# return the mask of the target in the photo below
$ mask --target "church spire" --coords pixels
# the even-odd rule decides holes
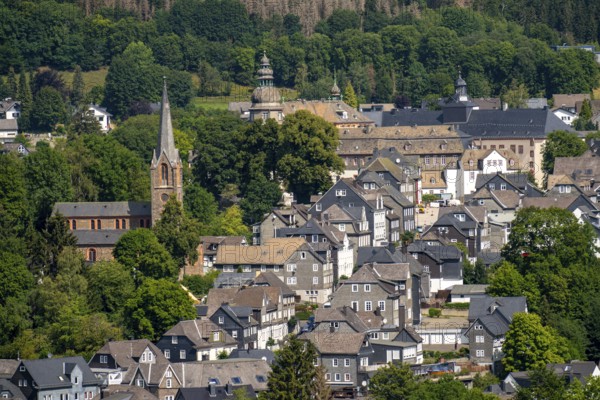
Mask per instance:
[[[161,106],[160,123],[158,138],[158,144],[153,159],[158,160],[163,152],[165,153],[169,162],[174,163],[178,161],[179,157],[178,151],[175,146],[174,139],[170,108],[170,104],[168,98],[166,77],[163,77],[163,90]]]

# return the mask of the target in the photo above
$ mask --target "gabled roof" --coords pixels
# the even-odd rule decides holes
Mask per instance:
[[[122,384],[120,385],[110,385],[103,389],[103,400],[157,400],[159,398],[152,394],[147,390],[143,388],[133,385],[128,385]]]
[[[0,359],[0,378],[12,378],[20,363],[20,361],[19,360],[7,359]]]
[[[313,101],[300,100],[296,101],[287,101],[282,103],[284,115],[292,114],[300,110],[307,110],[312,114],[320,117],[333,124],[352,124],[356,123],[367,124],[373,124],[372,120],[340,100],[336,101]],[[343,118],[345,112],[347,118]]]
[[[132,365],[137,363],[143,352],[148,348],[154,353],[157,362],[168,362],[160,349],[147,339],[140,339],[134,340],[111,341],[107,343],[98,350],[95,354],[102,354],[111,355],[118,366],[122,369],[126,369]]]
[[[552,98],[553,100],[554,107],[558,108],[564,106],[572,108],[575,108],[577,102],[581,102],[584,100],[590,100],[590,93],[583,93],[581,94],[554,94]]]
[[[18,400],[26,400],[26,398],[18,386],[14,385],[9,379],[4,378],[0,378],[0,396],[3,398]]]
[[[365,333],[320,332],[313,331],[309,333],[305,333],[299,336],[299,339],[308,340],[313,343],[320,354],[330,354],[353,355],[359,354],[365,340]]]
[[[75,357],[53,358],[48,358],[36,360],[23,360],[22,363],[35,382],[38,388],[43,389],[65,387],[71,387],[71,383],[70,374],[75,365],[82,371],[82,383],[84,386],[93,385],[100,385],[100,381],[94,374],[81,356]]]
[[[110,230],[107,229],[103,230],[75,230],[70,232],[76,237],[78,246],[82,247],[97,246],[101,246],[114,247],[123,234],[127,232],[127,230]]]
[[[548,175],[547,182],[547,187],[549,191],[551,189],[558,185],[570,185],[574,186],[578,189],[577,183],[570,177],[566,175],[562,174],[550,174],[552,175]]]
[[[359,247],[357,255],[357,265],[361,266],[368,263],[372,264],[375,263],[381,264],[402,262],[401,260],[386,247],[376,247],[368,246],[366,247]]]
[[[112,114],[107,111],[107,109],[96,104],[91,104],[88,106],[88,110],[93,109],[107,116],[112,116]]]
[[[425,253],[438,263],[442,263],[449,260],[460,260],[462,254],[458,247],[451,245],[428,245],[426,241],[422,240],[418,240],[408,245],[408,252],[412,254],[413,253]]]
[[[180,388],[177,396],[182,400],[218,400],[233,399],[233,390],[244,390],[246,395],[244,399],[253,399],[257,398],[255,393],[251,385],[239,385],[235,386],[218,386],[214,387],[212,394],[208,387]]]
[[[64,202],[56,203],[53,210],[54,215],[59,213],[66,218],[105,217],[105,218],[129,216],[130,217],[150,217],[151,213],[151,202],[123,201],[121,202]]]
[[[0,131],[9,131],[9,132],[18,130],[18,124],[17,119],[0,119]]]
[[[229,316],[235,323],[242,327],[246,327],[256,325],[259,323],[253,317],[253,310],[251,307],[235,306],[231,306],[227,304],[223,304],[220,308],[223,312]]]
[[[553,196],[539,197],[533,198],[527,197],[523,198],[521,206],[524,208],[528,207],[549,208],[555,207],[563,209],[567,209],[576,201],[580,198],[583,198],[586,202],[591,203],[586,197],[580,193],[574,193],[569,195],[565,194],[557,196]],[[592,204],[591,208],[595,208]]]
[[[482,298],[479,297],[471,299],[468,319],[471,323],[469,330],[475,325],[481,324],[492,334],[496,336],[503,336],[508,330],[513,317],[514,313],[527,311],[526,297],[494,297],[486,296]]]
[[[257,391],[267,390],[267,381],[268,375],[271,369],[268,363],[261,359],[251,359],[233,358],[231,359],[195,362],[177,363],[171,364],[184,387],[207,387],[210,380],[216,380],[220,386],[228,382],[233,383],[232,378],[236,377],[240,378],[241,385],[250,384]],[[239,385],[233,385],[234,389]]]
[[[295,296],[295,291],[291,290],[288,285],[283,282],[280,278],[271,271],[267,271],[265,272],[261,272],[253,281],[253,286],[268,286],[273,287],[280,288],[283,296]]]
[[[550,132],[561,130],[572,131],[573,129],[556,116],[548,109],[509,109],[505,110],[476,110],[471,113],[468,123],[459,125],[459,130],[471,136],[484,139],[529,138],[545,138]]]
[[[499,190],[494,190],[490,192],[492,198],[501,206],[505,209],[516,209],[519,204],[520,197],[518,193],[514,191],[504,190],[505,191]]]
[[[315,323],[332,322],[345,322],[356,332],[365,332],[370,329],[353,309],[347,306],[336,308],[320,308],[316,310],[314,314],[315,318]]]
[[[162,335],[164,336],[185,336],[194,344],[195,349],[215,347],[226,345],[236,345],[237,341],[233,338],[225,331],[211,321],[209,320],[199,320],[197,319],[193,320],[181,321]],[[214,332],[220,332],[223,339],[213,343],[211,334]]]

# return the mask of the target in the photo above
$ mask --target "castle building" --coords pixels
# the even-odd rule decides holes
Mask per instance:
[[[284,120],[283,107],[281,103],[281,96],[279,91],[274,85],[274,80],[273,71],[270,65],[270,61],[264,52],[257,75],[258,85],[253,92],[251,98],[252,105],[249,109],[249,121],[252,122],[258,119],[266,120],[272,118],[276,120],[280,123]]]
[[[84,255],[87,262],[92,262],[113,259],[112,251],[115,245],[122,235],[130,229],[143,228],[149,228],[159,219],[166,201],[173,195],[181,202],[183,201],[182,164],[178,149],[175,147],[169,100],[168,99],[166,80],[163,89],[157,147],[154,152],[150,167],[151,179],[151,202],[130,201],[112,202],[64,202],[55,204],[53,213],[62,215],[68,222],[70,231],[77,239],[77,246]]]

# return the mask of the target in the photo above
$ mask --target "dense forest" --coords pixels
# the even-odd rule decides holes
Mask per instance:
[[[523,88],[527,95],[549,97],[556,93],[590,92],[598,83],[598,68],[591,53],[573,50],[556,52],[549,46],[564,43],[596,42],[598,28],[594,16],[599,6],[588,3],[580,13],[576,7],[560,13],[562,5],[553,8],[542,4],[536,11],[525,2],[503,2],[495,6],[491,0],[475,2],[471,8],[448,7],[444,2],[410,2],[393,13],[376,1],[365,1],[364,10],[337,9],[315,23],[314,33],[307,36],[300,17],[293,14],[272,14],[268,19],[252,12],[239,0],[119,1],[105,1],[107,7],[90,10],[87,2],[62,2],[47,0],[34,2],[0,2],[0,73],[7,74],[11,66],[17,72],[47,66],[60,70],[70,70],[79,65],[85,71],[112,64],[132,42],[141,42],[151,50],[150,56],[156,65],[169,70],[197,73],[200,79],[200,95],[228,94],[232,83],[253,86],[258,57],[264,49],[272,60],[277,85],[297,89],[304,99],[328,97],[335,70],[342,87],[351,83],[360,101],[392,101],[401,96],[407,104],[419,105],[421,100],[438,98],[452,94],[454,80],[460,67],[473,97],[498,96],[511,89]],[[137,5],[147,4],[153,15],[144,15]],[[117,116],[125,116],[128,112],[112,108]],[[146,96],[157,100],[158,89]]]

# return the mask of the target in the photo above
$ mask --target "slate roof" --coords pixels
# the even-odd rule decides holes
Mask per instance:
[[[227,304],[223,304],[220,308],[222,310],[239,325],[243,327],[247,327],[259,324],[253,317],[253,311],[251,307],[237,306],[231,306]]]
[[[383,112],[381,126],[426,126],[443,125],[443,116],[442,111],[432,111],[420,109],[396,109],[389,112]]]
[[[566,175],[562,174],[550,174],[552,175],[548,175],[547,182],[547,187],[549,190],[553,188],[557,185],[572,185],[577,187],[577,184],[573,179]]]
[[[96,354],[104,354],[111,355],[118,366],[122,369],[126,369],[137,363],[145,349],[148,348],[155,354],[156,362],[160,363],[168,362],[159,348],[147,339],[139,339],[133,340],[112,341],[108,342],[97,351]]]
[[[369,246],[365,247],[360,247],[358,248],[356,265],[361,266],[368,263],[374,264],[373,263],[383,264],[388,263],[396,263],[401,261],[395,254],[391,253],[387,247],[376,247]]]
[[[481,110],[503,109],[502,108],[502,102],[500,98],[473,98],[472,101]]]
[[[283,292],[281,287],[259,286],[252,286],[243,288],[232,288],[210,289],[207,298],[207,304],[208,308],[207,315],[213,315],[216,310],[224,303],[228,303],[233,306],[250,307],[254,309],[261,309],[264,305],[267,309],[276,308],[280,301]]]
[[[123,234],[127,232],[127,230],[110,230],[106,229],[104,230],[75,230],[70,232],[77,238],[77,243],[79,247],[98,246],[114,247]]]
[[[373,121],[357,110],[349,106],[342,101],[313,101],[300,100],[296,101],[287,101],[282,104],[284,115],[292,114],[300,110],[307,110],[312,114],[320,117],[333,124],[350,124],[354,123],[369,124],[373,124]],[[347,119],[344,119],[342,115],[344,111],[347,113]]]
[[[9,110],[15,105],[20,106],[20,101],[16,101],[12,99],[7,99],[0,101],[0,113],[4,113]]]
[[[468,319],[472,324],[469,331],[473,325],[478,323],[482,325],[492,334],[496,336],[503,336],[508,330],[513,317],[514,313],[519,312],[526,312],[527,306],[525,297],[493,297],[487,296],[483,298],[477,298],[471,299]]]
[[[23,360],[22,363],[26,368],[27,372],[29,373],[39,389],[44,389],[64,387],[71,387],[71,379],[67,376],[76,364],[82,372],[82,383],[84,386],[95,385],[100,385],[101,382],[93,373],[81,355],[75,357],[49,358],[34,360]],[[66,371],[66,374],[61,372]]]
[[[20,363],[20,361],[19,360],[7,359],[0,359],[0,378],[12,378]]]
[[[123,385],[110,385],[103,389],[103,400],[158,400],[158,397],[152,394],[147,390],[143,388],[133,385]]]
[[[196,349],[216,347],[226,345],[236,345],[237,341],[233,338],[225,331],[211,321],[209,320],[196,320],[181,321],[173,327],[163,334],[163,336],[186,336],[193,344]],[[211,333],[219,331],[222,336],[222,340],[213,343]]]
[[[551,132],[558,130],[574,131],[571,127],[563,122],[548,109],[510,109],[506,110],[481,110],[472,112],[468,123],[460,125],[459,130],[471,136],[484,139],[511,138],[544,138]]]
[[[230,353],[229,358],[238,358],[251,359],[264,360],[270,365],[274,362],[274,352],[268,349],[235,349]]]
[[[466,295],[477,294],[485,294],[486,290],[489,285],[483,284],[466,284],[462,285],[454,285],[451,289],[451,295],[463,295],[468,294]]]
[[[19,400],[26,400],[26,398],[21,391],[19,387],[15,385],[8,379],[4,378],[0,378],[0,397],[5,398]],[[3,397],[6,395],[8,397]]]
[[[481,162],[492,153],[495,152],[499,154],[507,160],[505,166],[510,170],[518,170],[521,168],[518,164],[519,160],[517,156],[512,150],[506,149],[466,149],[459,161],[462,163],[462,168],[466,170],[476,170],[481,167],[485,168],[488,166],[483,166],[477,165]],[[469,160],[472,160],[477,164],[472,167],[469,164]],[[510,159],[515,161],[513,165],[510,164]],[[495,170],[495,166],[491,167]]]
[[[578,379],[585,384],[588,379],[592,377],[592,374],[596,371],[598,367],[594,361],[573,361],[569,363],[555,364],[548,364],[547,369],[551,370],[559,376],[563,376],[567,375]]]
[[[344,306],[337,308],[320,308],[316,310],[314,314],[315,318],[315,323],[332,322],[346,322],[356,332],[365,332],[370,329],[355,311],[350,307]]]
[[[209,361],[196,362],[176,363],[172,364],[176,374],[184,387],[207,387],[211,379],[217,379],[220,385],[232,382],[232,377],[238,377],[241,381],[241,385],[251,384],[255,391],[262,391],[267,389],[267,383],[268,375],[271,369],[267,362],[263,360],[253,359],[231,358],[230,359]],[[240,385],[233,384],[234,390]]]
[[[501,191],[503,190],[494,190],[490,192],[491,197],[497,201],[503,208],[508,209],[515,209],[519,206],[520,197],[518,193],[514,191],[507,190]]]
[[[168,100],[167,83],[165,79],[163,89],[160,116],[160,121],[157,146],[154,152],[152,164],[156,166],[156,163],[163,153],[165,154],[170,163],[180,162],[179,150],[176,148],[174,140],[174,134],[172,124],[169,99]]]
[[[462,254],[458,247],[451,245],[428,245],[426,241],[422,240],[417,240],[408,245],[408,253],[424,253],[428,255],[437,262],[442,263],[449,260],[459,260],[462,256]]]
[[[308,340],[314,344],[320,354],[327,354],[358,355],[365,339],[365,333],[351,333],[337,332],[333,333],[327,332],[314,332],[305,333],[299,336],[299,339]]]
[[[547,208],[555,207],[563,209],[567,209],[582,195],[579,193],[569,194],[562,194],[559,196],[550,196],[533,198],[527,197],[523,198],[521,205],[523,208],[530,207],[536,207],[544,209]]]
[[[262,272],[255,278],[253,282],[253,286],[267,286],[280,288],[283,296],[295,296],[295,292],[276,275],[271,271],[265,271],[267,272]]]
[[[0,119],[0,131],[17,131],[18,129],[18,124],[17,119]]]
[[[564,106],[572,108],[575,108],[577,102],[581,102],[584,100],[590,100],[590,93],[585,93],[583,94],[554,94],[552,98],[554,107],[557,108]]]
[[[253,399],[257,398],[255,393],[251,385],[237,385],[237,386],[229,388],[229,394],[226,390],[226,386],[218,386],[214,388],[214,394],[211,394],[208,387],[196,388],[180,388],[178,394],[178,399],[185,400],[219,400],[232,399],[233,393],[232,395],[233,390],[243,389],[247,396],[243,398]]]
[[[255,277],[255,273],[251,272],[220,272],[214,282],[212,287],[216,288],[239,287],[245,285],[247,285],[251,283]]]
[[[151,206],[150,202],[123,201],[124,202],[66,202],[56,203],[54,207],[53,213],[59,213],[66,218],[93,217],[105,218],[126,216],[135,217],[149,217],[151,214]]]

